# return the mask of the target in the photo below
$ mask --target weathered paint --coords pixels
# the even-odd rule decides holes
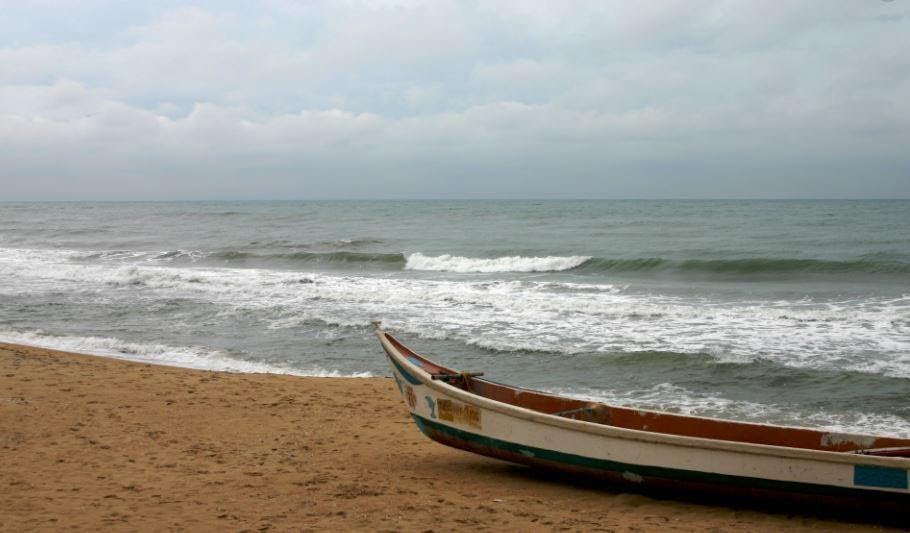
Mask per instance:
[[[863,449],[876,447],[877,438],[873,436],[841,433],[831,432],[822,435],[820,445],[823,448],[840,448],[845,446],[854,449]]]
[[[458,424],[470,426],[478,429],[482,429],[481,416],[481,411],[477,408],[473,406],[459,402],[447,399],[439,399],[437,402],[439,419],[451,422]]]
[[[405,391],[405,395],[406,401],[409,407],[413,410],[416,406],[416,395],[412,386],[407,384]]]

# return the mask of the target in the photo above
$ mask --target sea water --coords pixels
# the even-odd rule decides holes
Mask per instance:
[[[506,383],[633,406],[709,416],[910,436],[910,201],[390,201],[102,203],[0,203],[0,339],[150,362],[208,369],[327,376],[384,376],[390,373],[369,321],[376,319],[413,349],[458,369],[485,372],[488,378]]]

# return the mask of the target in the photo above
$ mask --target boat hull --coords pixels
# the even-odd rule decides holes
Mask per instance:
[[[744,497],[750,503],[777,503],[800,505],[811,504],[851,508],[846,510],[870,510],[895,516],[910,516],[907,498],[899,494],[873,494],[868,491],[802,483],[772,481],[761,479],[706,473],[604,461],[546,450],[533,450],[533,457],[528,454],[529,447],[522,444],[500,441],[457,429],[412,415],[418,429],[431,440],[453,448],[509,462],[565,474],[577,475],[604,481],[607,487],[647,492],[663,491],[664,494],[694,496],[705,495],[715,498],[720,492],[727,499]]]
[[[608,481],[646,488],[680,488],[745,494],[799,501],[808,498],[835,503],[871,504],[888,512],[900,512],[910,506],[908,487],[910,460],[755,445],[738,442],[709,442],[699,439],[607,427],[535,412],[482,398],[433,378],[420,361],[401,352],[396,345],[386,341],[383,345],[392,364],[393,375],[417,427],[430,439],[452,447],[512,462],[582,474]]]

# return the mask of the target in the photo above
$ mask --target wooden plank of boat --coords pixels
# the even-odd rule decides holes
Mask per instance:
[[[641,485],[744,493],[755,495],[870,504],[887,509],[910,509],[910,439],[855,434],[714,419],[627,408],[569,398],[495,383],[470,373],[459,373],[422,357],[382,330],[377,320],[376,333],[390,361],[393,377],[418,428],[429,438],[449,446],[504,460],[587,474],[613,481]]]

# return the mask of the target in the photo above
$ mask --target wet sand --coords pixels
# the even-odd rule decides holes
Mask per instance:
[[[391,379],[304,378],[278,375],[232,374],[165,367],[0,343],[0,531],[61,530],[344,530],[399,531],[497,530],[514,531],[830,531],[883,530],[880,526],[781,511],[665,499],[608,489],[446,448],[418,434]]]

